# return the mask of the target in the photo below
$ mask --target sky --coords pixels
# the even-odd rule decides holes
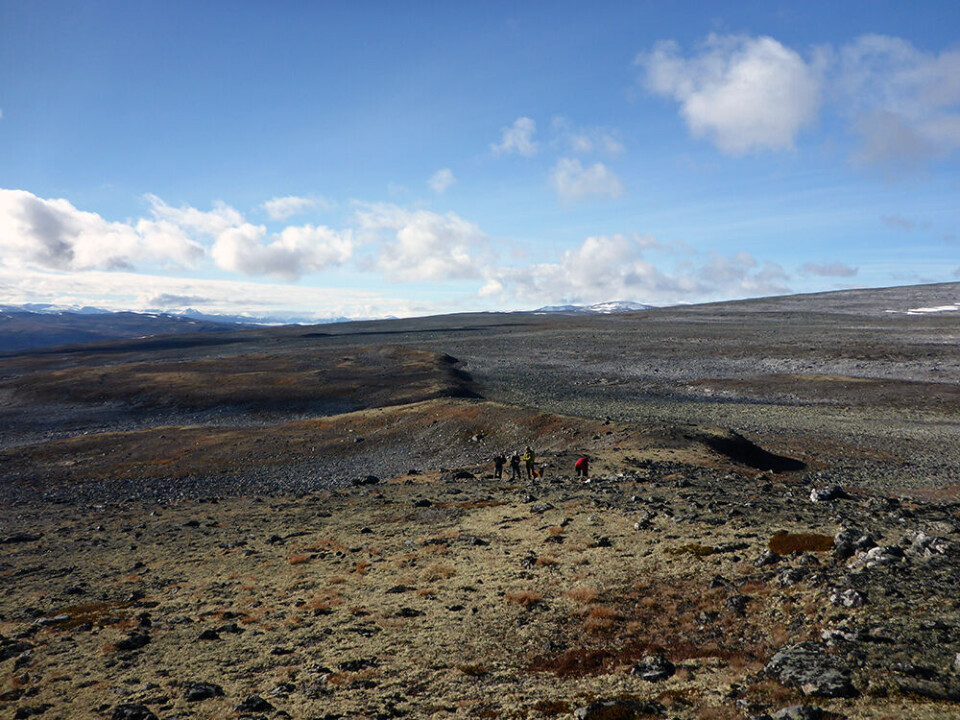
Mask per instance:
[[[0,0],[0,305],[35,303],[165,312],[198,311],[304,321],[504,310],[621,300],[663,305],[793,293],[960,280],[960,1],[672,2],[285,2]]]

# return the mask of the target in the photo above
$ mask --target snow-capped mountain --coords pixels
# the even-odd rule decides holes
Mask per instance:
[[[610,301],[587,306],[577,305],[562,305],[546,306],[533,311],[537,313],[585,313],[608,314],[638,311],[653,308],[654,306],[630,301]]]

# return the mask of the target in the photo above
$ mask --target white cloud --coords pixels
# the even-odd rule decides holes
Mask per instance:
[[[694,136],[708,138],[724,153],[736,156],[762,150],[791,149],[801,128],[815,123],[821,100],[821,85],[819,63],[808,63],[796,52],[769,37],[724,36],[710,35],[697,54],[689,58],[683,56],[677,43],[668,40],[657,43],[651,52],[639,55],[636,61],[643,69],[645,86],[654,93],[672,98],[680,103],[680,112]]]
[[[188,238],[175,224],[162,220],[141,220],[133,224],[107,221],[98,214],[79,210],[65,199],[43,199],[26,191],[0,189],[0,247],[6,264],[29,264],[53,269],[70,270],[130,268],[143,263],[173,264],[179,266],[191,266],[205,254],[202,246]]]
[[[859,268],[835,262],[826,264],[806,263],[801,267],[801,272],[807,275],[811,275],[825,277],[852,277],[857,275]]]
[[[551,180],[559,197],[566,200],[582,199],[591,196],[608,196],[614,198],[621,196],[624,191],[623,184],[616,174],[603,164],[598,162],[585,169],[578,159],[561,158],[551,172]]]
[[[711,255],[708,261],[693,264],[688,262],[671,272],[660,268],[643,255],[647,249],[680,253],[680,249],[659,243],[654,237],[618,234],[588,237],[578,248],[564,252],[556,262],[519,268],[494,268],[487,272],[487,282],[480,292],[481,296],[518,300],[527,305],[569,303],[581,304],[615,300],[632,300],[657,304],[788,292],[785,273],[778,265],[770,263],[761,264],[745,252],[732,256]]]
[[[552,122],[552,128],[556,136],[553,144],[575,154],[586,155],[597,153],[611,157],[617,157],[625,153],[625,148],[619,137],[619,132],[614,129],[601,127],[576,128],[565,117],[555,117]]]
[[[478,277],[481,258],[487,251],[487,237],[478,226],[463,219],[454,213],[443,215],[423,210],[413,211],[387,204],[361,205],[356,215],[360,231],[378,243],[375,267],[394,280],[416,282]]]
[[[378,290],[302,286],[276,283],[174,277],[123,272],[81,271],[77,272],[0,268],[0,304],[48,303],[66,307],[90,305],[110,310],[171,311],[191,308],[210,313],[255,316],[270,315],[304,318],[409,316],[425,313],[422,308],[404,298],[390,296]]]
[[[322,226],[289,226],[278,234],[273,235],[270,243],[265,243],[266,227],[245,223],[237,227],[230,228],[220,233],[211,250],[211,255],[218,266],[223,269],[250,275],[262,275],[291,280],[299,278],[302,274],[323,270],[332,266],[340,265],[349,260],[353,252],[352,236],[349,232],[341,233]]]
[[[330,207],[331,203],[324,198],[316,197],[285,196],[270,199],[261,206],[272,220],[280,221],[316,208],[325,209]]]
[[[853,158],[866,165],[877,166],[889,171],[911,170],[927,160],[945,157],[960,148],[960,50],[944,51],[938,55],[920,51],[908,42],[899,38],[877,35],[866,35],[843,47],[839,53],[839,66],[833,86],[833,94],[841,109],[853,119],[853,129],[862,138],[862,145]]]
[[[491,144],[491,150],[496,154],[511,154],[515,153],[530,158],[538,152],[539,145],[533,138],[536,131],[536,122],[529,117],[519,117],[510,127],[502,128],[501,142]]]
[[[152,213],[158,220],[165,221],[180,228],[193,231],[208,236],[215,236],[230,228],[243,224],[245,220],[242,214],[222,201],[215,201],[212,211],[202,211],[190,206],[175,208],[168,205],[156,195],[146,194],[145,198],[150,204]]]
[[[433,191],[438,194],[442,194],[457,181],[452,171],[448,168],[444,168],[439,170],[429,179],[428,184]]]

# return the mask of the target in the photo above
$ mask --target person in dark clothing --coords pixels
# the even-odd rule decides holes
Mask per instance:
[[[495,478],[502,479],[502,474],[503,468],[506,463],[505,453],[501,452],[496,455],[494,459],[495,471]]]
[[[518,452],[515,450],[510,459],[511,474],[511,479],[517,479],[517,480],[521,478],[520,465],[521,460]]]

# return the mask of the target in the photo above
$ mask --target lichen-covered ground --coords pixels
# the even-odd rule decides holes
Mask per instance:
[[[565,717],[597,700],[631,699],[660,718],[745,718],[803,703],[847,718],[960,718],[956,655],[960,647],[956,505],[903,503],[858,493],[827,502],[810,502],[810,488],[794,477],[728,472],[679,464],[641,462],[582,482],[564,474],[528,482],[425,472],[368,485],[294,496],[226,498],[164,504],[135,502],[95,506],[26,504],[2,510],[0,617],[2,676],[0,707],[8,716],[53,718],[108,717],[235,717]],[[805,641],[814,645],[813,673],[835,667],[846,684],[839,697],[815,678],[806,689],[766,667],[776,652]],[[844,527],[872,536],[856,554],[844,559],[833,537]],[[669,678],[649,681],[633,668],[659,654],[673,666]],[[903,549],[894,560],[865,567],[872,546]],[[864,604],[845,608],[842,592],[858,592]],[[761,561],[772,542],[784,554]],[[916,544],[917,532],[938,541]]]

